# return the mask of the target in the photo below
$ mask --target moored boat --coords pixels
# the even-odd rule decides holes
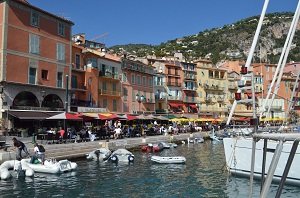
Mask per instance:
[[[186,162],[186,158],[182,156],[168,157],[156,156],[152,156],[151,159],[151,161],[158,163],[165,164],[181,164]]]
[[[26,164],[21,161],[15,160],[10,160],[3,162],[0,166],[0,178],[3,180],[9,179],[11,176],[9,170],[12,169],[17,172],[22,171],[25,173],[25,176],[29,176],[30,177],[34,175],[34,171]]]
[[[58,161],[54,160],[45,160],[44,165],[40,163],[36,164],[30,163],[30,159],[23,159],[22,161],[26,164],[32,169],[36,172],[45,173],[56,174],[73,171],[74,170],[77,168],[77,163],[69,161],[70,160],[62,160]]]
[[[129,162],[134,162],[134,155],[129,151],[125,149],[118,149],[112,153],[110,157],[110,160],[115,163],[122,162],[131,163]]]
[[[234,138],[224,138],[223,140],[225,157],[226,159],[226,164],[230,172],[238,176],[249,177],[251,170],[251,161],[250,157],[252,154],[252,138],[238,137]],[[290,153],[293,143],[291,142],[285,142],[284,144],[278,164],[275,170],[273,180],[276,181],[280,181]],[[295,185],[300,186],[300,173],[297,168],[297,166],[300,162],[300,148],[298,148],[295,155],[288,174],[286,179],[286,183]],[[256,150],[254,170],[254,178],[261,179],[263,160],[263,154],[264,140],[259,140],[256,144]],[[278,142],[269,140],[268,145],[266,156],[266,173],[268,172],[272,159],[275,150],[277,146]]]
[[[98,149],[89,153],[88,153],[86,158],[90,160],[95,160],[104,161],[108,159],[111,154],[111,151],[109,149],[105,148],[101,148],[99,149]]]

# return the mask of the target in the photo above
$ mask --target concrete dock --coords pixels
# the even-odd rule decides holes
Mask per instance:
[[[150,143],[177,141],[187,140],[190,137],[201,137],[208,138],[207,132],[196,132],[194,133],[185,133],[176,135],[172,135],[163,136],[165,135],[141,137],[128,138],[113,140],[105,141],[107,140],[101,140],[85,142],[75,143],[50,144],[45,144],[47,143],[44,139],[43,141],[39,140],[37,142],[41,144],[45,147],[46,151],[46,158],[54,158],[58,160],[63,159],[69,159],[80,158],[85,157],[86,154],[94,150],[102,147],[106,147],[111,150],[115,150],[119,148],[133,149],[145,144]],[[15,159],[16,157],[15,151],[12,142],[12,137],[8,136],[7,139],[7,144],[12,145],[5,152],[2,148],[0,151],[0,164],[5,161]],[[16,138],[20,140],[25,143],[27,147],[29,152],[33,154],[33,147],[32,138]]]

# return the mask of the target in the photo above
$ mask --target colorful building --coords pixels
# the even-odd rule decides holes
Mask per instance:
[[[61,111],[65,109],[66,91],[66,75],[70,76],[71,72],[71,49],[72,45],[71,36],[73,22],[52,14],[29,4],[26,1],[12,0],[10,1],[2,1],[0,5],[1,19],[1,36],[0,41],[1,49],[0,58],[1,62],[0,75],[0,80],[3,91],[1,99],[1,109],[9,110],[10,118],[15,119],[28,116],[35,119],[44,115],[40,111]],[[24,113],[24,111],[30,112],[32,113]],[[13,123],[17,124],[18,120]],[[6,111],[5,115],[8,115]]]

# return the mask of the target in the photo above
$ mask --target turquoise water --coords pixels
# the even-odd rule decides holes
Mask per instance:
[[[222,143],[212,144],[208,141],[203,144],[189,145],[182,145],[174,149],[165,150],[158,155],[171,156],[181,155],[186,157],[187,161],[185,165],[165,165],[155,164],[150,161],[151,154],[143,153],[138,151],[133,152],[136,156],[134,164],[127,165],[116,165],[109,163],[101,163],[94,161],[78,160],[78,169],[76,172],[57,175],[42,174],[36,173],[33,178],[13,178],[7,181],[0,181],[0,197],[131,197],[189,197],[248,197],[248,192],[249,180],[245,178],[241,178],[229,177],[224,168],[225,163],[223,147]],[[300,197],[300,188],[296,187],[288,186],[283,191],[282,197]],[[254,190],[254,197],[258,197],[260,183],[256,182]],[[272,186],[269,197],[274,197],[277,189],[276,186]]]

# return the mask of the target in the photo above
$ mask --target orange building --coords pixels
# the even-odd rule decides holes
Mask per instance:
[[[122,76],[122,83],[123,95],[122,99],[123,107],[122,112],[127,113],[133,113],[137,114],[146,113],[155,113],[155,107],[154,88],[153,84],[154,68],[139,61],[135,61],[128,59],[124,58],[121,60]]]
[[[2,95],[3,109],[10,109],[10,115],[17,118],[25,115],[20,110],[27,110],[25,111],[35,110],[36,112],[31,115],[33,118],[43,116],[36,111],[59,111],[64,110],[66,97],[66,75],[70,76],[71,66],[71,34],[72,22],[31,5],[25,1],[13,0],[9,1],[2,1],[0,5],[1,35],[0,39],[1,51],[0,56],[1,68],[0,77],[1,84],[4,89]]]

